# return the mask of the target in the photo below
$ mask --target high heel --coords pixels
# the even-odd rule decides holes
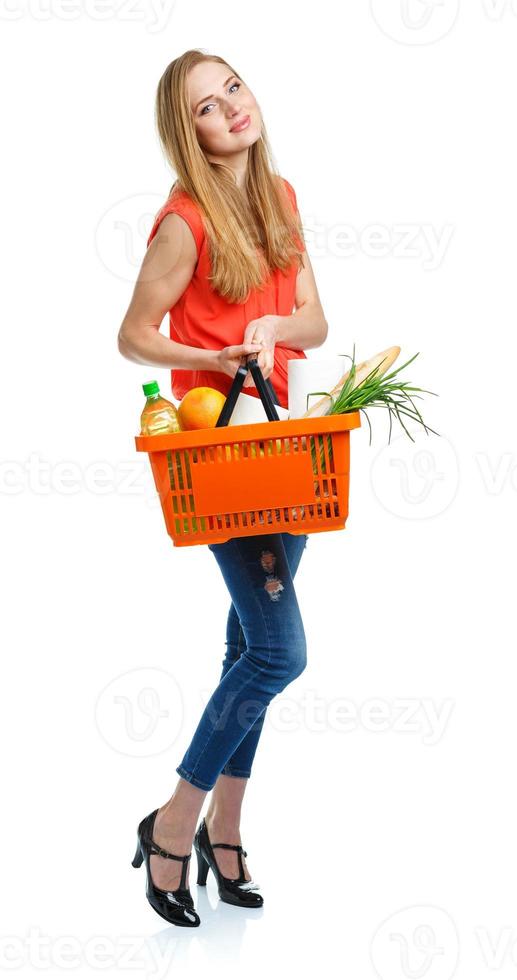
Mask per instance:
[[[246,881],[242,860],[242,856],[246,857],[247,853],[241,845],[218,843],[211,844],[204,817],[196,832],[193,843],[196,852],[198,868],[197,885],[206,885],[207,876],[209,868],[213,871],[217,884],[219,896],[221,900],[230,904],[246,907],[259,907],[263,905],[263,897],[255,890],[260,886],[252,881]],[[239,877],[235,879],[227,878],[222,875],[218,867],[213,850],[218,847],[237,851],[240,872]]]
[[[155,819],[158,811],[155,810],[140,822],[137,832],[137,847],[132,863],[132,867],[139,868],[145,859],[146,869],[146,896],[153,909],[163,918],[170,923],[181,926],[194,927],[199,926],[201,920],[194,907],[194,902],[189,889],[186,885],[187,863],[192,854],[182,855],[171,854],[159,847],[153,840],[153,834]],[[157,887],[152,880],[150,865],[150,858],[151,854],[183,862],[180,884],[176,890],[164,890]]]
[[[197,861],[198,869],[197,884],[202,886],[206,885],[207,877],[210,866],[208,862],[203,855],[200,850],[196,849]]]
[[[143,862],[143,854],[139,840],[137,844],[137,849],[135,855],[132,862],[132,866],[135,868],[139,868]]]

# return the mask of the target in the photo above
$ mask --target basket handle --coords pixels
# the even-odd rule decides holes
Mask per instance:
[[[278,399],[270,380],[264,378],[258,362],[257,355],[252,354],[248,356],[247,363],[239,366],[219,417],[216,423],[216,427],[227,425],[232,414],[238,397],[242,389],[248,370],[250,369],[269,421],[279,421],[279,417],[276,411],[273,399],[278,403]]]

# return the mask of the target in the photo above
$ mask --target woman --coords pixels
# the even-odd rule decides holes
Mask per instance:
[[[301,231],[294,189],[275,172],[259,107],[248,86],[222,58],[191,49],[169,64],[159,83],[156,102],[157,127],[164,151],[179,177],[153,223],[147,250],[118,339],[120,353],[138,363],[171,369],[172,392],[179,401],[191,387],[210,386],[227,394],[239,366],[254,352],[265,378],[270,377],[281,405],[287,407],[287,361],[293,357],[305,357],[304,350],[322,345],[328,330]],[[198,884],[204,885],[209,867],[216,877],[220,899],[235,905],[258,908],[263,902],[245,863],[239,828],[242,802],[269,701],[304,670],[306,663],[305,637],[293,581],[308,535],[280,533],[237,538],[210,546],[232,598],[227,624],[226,651],[221,677],[176,772],[180,777],[170,800],[141,821],[134,867],[146,860],[148,901],[170,923],[187,926],[201,924],[187,882],[192,845],[198,858]],[[167,310],[170,314],[170,341],[158,331]],[[213,791],[205,817],[195,829],[207,792]],[[245,384],[252,396],[259,397],[249,371]]]

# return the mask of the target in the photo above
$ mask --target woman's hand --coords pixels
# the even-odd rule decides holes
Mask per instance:
[[[246,327],[243,339],[244,343],[249,342],[257,342],[262,346],[258,357],[258,364],[265,379],[271,375],[274,369],[275,346],[278,334],[278,328],[280,317],[277,315],[265,315],[251,321]],[[243,386],[250,386],[254,384],[252,376],[248,374]]]
[[[232,378],[234,378],[240,366],[245,363],[248,355],[252,353],[256,353],[261,350],[261,344],[253,343],[248,342],[237,345],[232,345],[215,352],[216,365],[214,370],[228,375]]]

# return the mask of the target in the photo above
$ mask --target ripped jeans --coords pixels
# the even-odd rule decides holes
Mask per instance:
[[[205,708],[191,742],[176,770],[183,779],[204,790],[212,789],[220,773],[238,777],[249,777],[269,701],[304,671],[307,661],[305,633],[294,587],[293,580],[308,539],[308,534],[277,533],[233,538],[221,544],[208,545],[220,568],[232,600],[227,621],[226,650],[220,681]]]

